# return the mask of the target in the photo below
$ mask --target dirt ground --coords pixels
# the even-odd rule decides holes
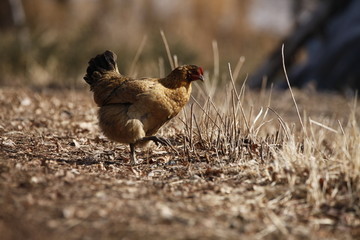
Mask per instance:
[[[138,151],[137,155],[143,162],[135,167],[129,164],[129,147],[110,142],[100,132],[97,126],[96,109],[89,92],[70,90],[43,90],[39,91],[28,89],[0,88],[0,232],[2,240],[19,239],[298,239],[360,239],[360,213],[359,198],[353,197],[350,203],[343,197],[350,188],[342,188],[341,174],[337,174],[337,193],[328,194],[339,196],[335,204],[317,204],[309,198],[308,170],[297,173],[296,188],[291,188],[290,179],[274,172],[275,166],[269,161],[251,157],[251,151],[242,159],[235,161],[213,161],[217,153],[210,149],[202,154],[189,153],[185,146],[182,122],[177,118],[160,132],[172,142],[178,153],[165,147],[155,147],[150,151]],[[349,102],[341,97],[336,97],[336,104],[328,101],[335,98],[313,95],[309,101],[321,102],[325,107],[308,105],[311,113],[321,117],[327,114],[348,118]],[[359,188],[359,183],[353,182],[353,186]]]

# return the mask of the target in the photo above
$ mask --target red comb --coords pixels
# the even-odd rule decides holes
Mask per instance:
[[[204,68],[200,67],[198,69],[199,74],[202,75],[204,74],[203,69]]]

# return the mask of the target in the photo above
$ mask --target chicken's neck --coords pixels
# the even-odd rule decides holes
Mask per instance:
[[[177,89],[183,87],[184,87],[187,89],[189,89],[191,82],[187,81],[185,77],[186,76],[171,73],[170,75],[169,75],[165,78],[159,79],[159,82],[165,87],[171,89]]]

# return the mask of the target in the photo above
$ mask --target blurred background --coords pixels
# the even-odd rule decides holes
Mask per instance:
[[[291,37],[302,27],[308,25],[322,2],[337,2],[335,1],[307,0],[226,0],[220,1],[210,0],[140,0],[136,1],[126,0],[11,0],[1,0],[0,5],[0,85],[25,84],[36,86],[72,87],[76,88],[85,86],[82,80],[89,58],[108,49],[117,53],[120,72],[134,76],[161,76],[170,71],[170,67],[160,30],[164,32],[172,54],[178,59],[179,64],[196,64],[202,66],[212,75],[217,74],[219,79],[228,78],[228,62],[235,68],[241,56],[245,58],[239,79],[245,80],[248,73],[255,88],[263,80],[265,75],[271,75],[261,70],[271,61],[271,53],[281,53],[279,46],[285,42],[291,45]],[[302,61],[308,56],[304,39],[294,52],[290,45],[291,60]],[[310,33],[321,32],[324,28],[324,22]],[[331,8],[340,9],[339,5]],[[330,19],[334,15],[328,14]],[[279,65],[275,71],[279,72]]]

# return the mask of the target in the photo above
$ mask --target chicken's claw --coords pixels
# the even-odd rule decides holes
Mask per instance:
[[[159,144],[170,147],[171,148],[178,154],[178,152],[171,143],[168,139],[162,137],[154,136],[147,136],[149,137],[145,137],[140,140],[145,141],[153,141],[158,147],[159,145]]]

